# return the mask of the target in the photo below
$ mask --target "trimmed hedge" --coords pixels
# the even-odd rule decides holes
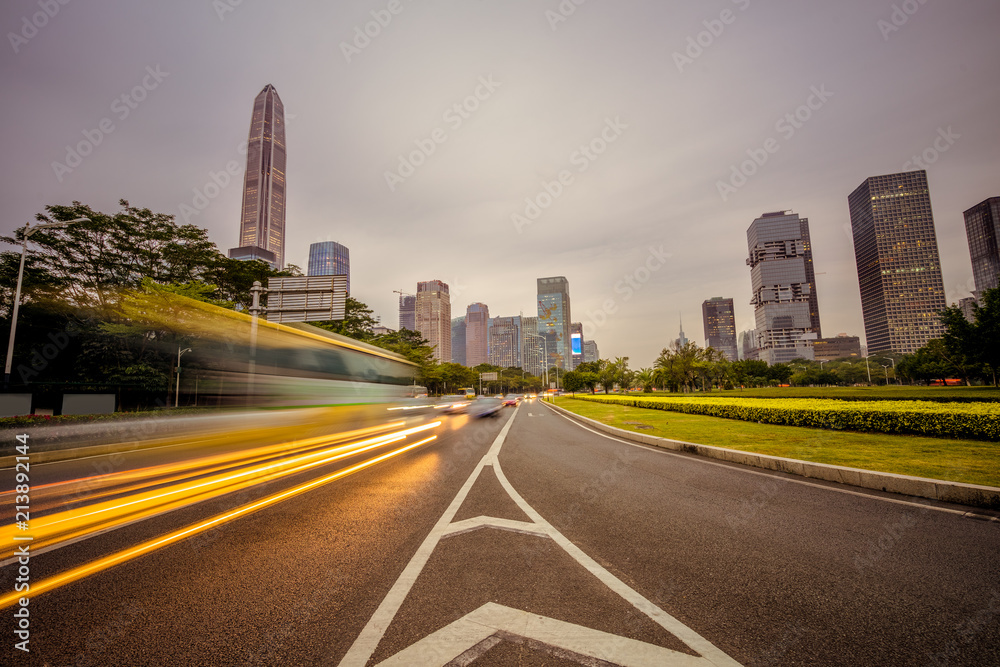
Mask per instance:
[[[581,396],[575,399],[597,402],[710,416],[771,424],[853,431],[932,436],[993,441],[1000,441],[1000,403],[941,403],[929,401],[845,401],[833,399],[781,399],[726,397],[675,397]]]

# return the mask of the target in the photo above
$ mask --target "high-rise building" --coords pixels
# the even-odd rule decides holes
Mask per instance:
[[[538,317],[526,317],[521,316],[521,367],[529,374],[540,377],[544,372],[545,348],[542,335],[538,333]]]
[[[737,345],[739,356],[739,360],[756,360],[756,341],[755,331],[751,329],[740,332],[737,341]]]
[[[959,300],[958,306],[966,320],[972,323],[976,322],[975,307],[977,304],[977,299],[974,297],[967,297]]]
[[[685,346],[689,341],[686,337],[683,328],[682,317],[679,317],[679,337],[675,341],[678,348]]]
[[[466,316],[451,319],[451,343],[452,353],[451,362],[457,364],[466,365]]]
[[[412,331],[416,331],[416,296],[401,294],[399,298],[399,328]]]
[[[538,332],[545,337],[547,359],[545,363],[546,368],[557,367],[567,370],[572,370],[571,345],[571,317],[568,281],[565,277],[551,277],[537,279],[538,309]]]
[[[329,241],[310,244],[307,272],[307,276],[347,275],[347,293],[350,294],[350,261],[348,248],[336,242]]]
[[[862,359],[860,340],[858,336],[849,336],[844,332],[833,338],[817,339],[814,344],[814,357],[816,361],[830,361],[838,359]]]
[[[758,359],[770,364],[785,363],[797,358],[813,359],[813,342],[818,336],[818,308],[814,308],[815,285],[809,279],[813,275],[811,249],[808,242],[808,220],[790,212],[764,213],[752,223],[747,233],[753,296],[751,302],[755,307],[755,344]]]
[[[521,367],[521,354],[522,322],[519,316],[513,317],[498,317],[490,318],[488,322],[489,358],[489,363],[502,368]]]
[[[583,360],[583,347],[584,343],[583,334],[583,327],[582,323],[571,323],[570,332],[571,330],[571,343],[572,365],[572,369],[576,369]]]
[[[921,170],[867,178],[849,197],[850,212],[868,353],[887,351],[912,353],[933,339],[941,337],[944,332],[936,314],[947,306],[945,296],[926,172]]]
[[[490,318],[488,306],[481,303],[475,303],[467,306],[466,321],[466,354],[467,364],[471,369],[482,364],[488,363],[488,323]]]
[[[973,269],[973,274],[977,293],[1000,287],[1000,197],[992,197],[963,212]]]
[[[449,286],[442,281],[434,280],[418,283],[416,299],[416,329],[429,343],[434,349],[434,358],[440,363],[451,362],[451,315]]]
[[[599,351],[595,340],[584,340],[584,363],[592,363],[599,360]]]
[[[711,347],[723,353],[728,361],[738,361],[737,336],[735,321],[734,302],[733,298],[714,297],[703,302],[703,316],[706,346]]]
[[[285,247],[286,158],[285,127],[283,105],[274,87],[269,84],[255,98],[248,141],[239,242],[239,247],[229,250],[229,257],[235,259],[263,259],[279,270],[284,267]]]

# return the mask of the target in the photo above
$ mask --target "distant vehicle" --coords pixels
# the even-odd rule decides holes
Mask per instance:
[[[929,382],[929,386],[959,386],[963,384],[963,380],[951,378],[948,378],[943,380],[939,379],[933,380]]]
[[[457,395],[464,396],[470,399],[475,398],[476,394],[475,388],[464,388],[457,391]]]
[[[496,398],[486,397],[481,397],[475,403],[471,404],[468,410],[470,416],[477,418],[490,417],[495,417],[499,414],[503,407],[502,402]]]
[[[516,407],[521,399],[521,395],[512,394],[508,394],[503,400],[503,406],[511,406]]]
[[[467,412],[471,402],[463,395],[450,395],[441,397],[436,408],[440,410],[445,414],[458,414]]]

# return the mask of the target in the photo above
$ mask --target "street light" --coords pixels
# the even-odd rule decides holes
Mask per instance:
[[[888,386],[889,382],[888,375],[888,371],[889,365],[882,365],[883,369],[884,367],[886,382],[886,386]]]
[[[868,360],[871,356],[875,356],[873,355],[868,355],[864,357],[864,358],[866,362],[866,368],[868,376],[868,380],[869,386],[871,383],[871,377],[870,368]]]
[[[80,222],[91,222],[89,218],[84,217],[66,221],[59,221],[39,224],[33,227],[28,222],[23,229],[22,251],[13,307],[11,317],[11,325],[5,366],[4,389],[8,388],[11,373],[16,327],[19,309],[19,304],[23,278],[27,243],[29,238],[38,230],[64,228],[69,225]]]
[[[177,373],[175,395],[175,408],[179,407],[179,389],[181,369],[181,358],[183,354],[193,350],[190,348],[186,348],[182,350],[179,346],[178,348]]]

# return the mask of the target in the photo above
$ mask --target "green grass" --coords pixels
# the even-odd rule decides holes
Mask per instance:
[[[929,400],[946,402],[981,401],[1000,401],[1000,390],[992,387],[936,387],[891,385],[889,386],[855,387],[784,387],[704,392],[696,392],[688,396],[741,396],[757,398],[824,398],[846,400]],[[678,396],[680,394],[665,392],[654,392],[654,395]]]
[[[1000,487],[1000,444],[973,440],[959,440],[913,436],[858,433],[751,423],[712,417],[589,402],[566,397],[555,399],[557,405],[580,415],[626,430],[678,440],[806,461],[965,483]],[[652,428],[644,428],[624,422],[635,422]]]

